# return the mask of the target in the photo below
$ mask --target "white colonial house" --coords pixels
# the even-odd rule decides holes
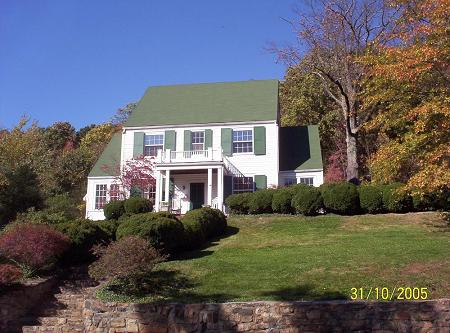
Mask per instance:
[[[318,186],[323,183],[323,171],[318,129],[315,125],[300,127],[280,127],[279,121],[278,80],[253,80],[251,81],[150,87],[124,125],[121,132],[115,134],[89,174],[86,198],[86,217],[95,220],[104,219],[103,208],[106,202],[117,199],[119,165],[122,168],[127,161],[142,155],[155,161],[153,171],[156,185],[136,192],[154,202],[155,211],[168,210],[178,214],[206,205],[226,211],[225,198],[232,193],[239,193],[300,183]]]

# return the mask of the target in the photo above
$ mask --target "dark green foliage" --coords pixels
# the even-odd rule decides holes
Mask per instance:
[[[421,195],[412,195],[412,201],[413,207],[415,211],[419,211],[440,210],[438,209],[448,210],[450,207],[450,189],[445,189],[440,192],[436,193],[429,193]]]
[[[70,219],[75,219],[79,216],[79,212],[76,207],[76,203],[74,199],[70,197],[69,193],[64,193],[50,197],[46,199],[44,204],[45,208],[44,210],[49,214],[62,214],[65,218]]]
[[[185,242],[184,247],[189,250],[197,249],[202,246],[205,242],[207,238],[205,234],[203,226],[201,220],[194,214],[190,214],[188,217],[184,216],[182,220],[185,232]],[[191,212],[196,211],[194,210],[189,211],[187,215]]]
[[[249,212],[249,200],[253,194],[254,193],[242,193],[238,194],[235,194],[228,196],[225,200],[226,205],[228,206],[232,214],[248,214]]]
[[[412,210],[412,197],[401,189],[405,186],[401,183],[392,183],[383,187],[383,204],[386,211],[396,213],[403,213],[408,212]]]
[[[43,204],[43,199],[40,190],[40,188],[36,173],[28,166],[24,165],[10,171],[5,172],[4,174],[6,185],[0,185],[0,225],[5,224],[13,220],[18,213],[26,211],[30,207],[40,208]]]
[[[124,205],[125,213],[130,214],[137,214],[151,212],[153,208],[152,203],[148,200],[143,198],[137,197],[132,197],[126,200],[125,199]]]
[[[19,213],[15,219],[14,223],[18,223],[41,224],[47,224],[51,225],[61,223],[69,222],[70,220],[63,212],[59,212],[49,213],[49,211],[45,209],[36,211],[33,207],[27,211],[23,213]]]
[[[359,197],[358,193],[357,186],[351,183],[347,182],[339,182],[335,183],[328,183],[320,185],[320,189],[322,196],[324,205],[327,211],[339,214],[354,214],[358,213],[359,209]]]
[[[383,203],[383,191],[382,186],[374,184],[365,184],[367,185],[362,185],[358,188],[360,201],[360,205],[363,212],[366,212],[372,214],[380,213],[384,210]]]
[[[108,235],[97,223],[90,220],[80,219],[69,222],[57,224],[54,227],[69,237],[72,244],[71,248],[66,255],[66,261],[78,263],[87,261],[92,259],[91,248],[97,244],[107,243],[109,239]]]
[[[105,234],[107,238],[108,242],[115,241],[116,239],[116,232],[118,227],[121,222],[121,220],[116,220],[112,219],[114,220],[109,220],[97,221],[95,222],[98,226]]]
[[[125,212],[124,201],[120,200],[115,200],[117,201],[112,201],[106,204],[104,208],[104,214],[106,219],[109,220],[115,219],[116,220],[120,218]]]
[[[320,190],[318,188],[310,186],[303,186],[301,187],[297,187],[295,194],[292,199],[292,206],[297,214],[302,214],[308,216],[313,216],[318,214],[323,207],[323,201]]]
[[[252,215],[253,214],[272,213],[272,201],[273,195],[275,191],[272,189],[265,189],[263,190],[259,190],[253,193],[250,198],[249,201],[249,211]]]
[[[174,217],[161,217],[161,214],[157,213],[143,213],[130,216],[130,217],[121,219],[121,221],[117,229],[116,235],[117,239],[120,239],[127,236],[138,236],[147,240],[154,247],[168,253],[174,253],[181,249],[184,243],[184,230],[183,225],[179,220]]]
[[[293,212],[293,208],[291,205],[291,203],[294,192],[292,189],[288,188],[282,188],[276,190],[273,195],[272,202],[272,209],[274,213],[290,214]]]

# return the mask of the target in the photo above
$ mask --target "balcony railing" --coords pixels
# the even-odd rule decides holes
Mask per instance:
[[[223,160],[222,150],[209,148],[206,150],[178,151],[173,151],[169,149],[164,150],[158,150],[157,155],[155,162],[158,163],[167,163],[190,162],[221,161]]]

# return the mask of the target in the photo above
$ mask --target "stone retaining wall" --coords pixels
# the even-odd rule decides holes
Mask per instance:
[[[53,277],[48,278],[35,279],[22,284],[9,287],[0,294],[0,332],[6,332],[12,327],[17,324],[17,320],[22,317],[49,295],[52,289],[57,284],[57,278]]]
[[[119,332],[157,333],[206,332],[269,332],[273,333],[316,332],[347,332],[351,331],[388,333],[393,332],[450,332],[450,299],[428,301],[387,302],[324,301],[320,302],[259,302],[212,304],[139,304],[105,303],[98,300],[86,300],[84,306],[85,328],[86,332],[108,333]]]

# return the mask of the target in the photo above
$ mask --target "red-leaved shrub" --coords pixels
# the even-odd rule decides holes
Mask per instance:
[[[37,270],[55,262],[57,258],[63,254],[70,246],[70,239],[62,233],[46,225],[21,224],[13,227],[0,235],[0,255],[14,261],[23,268],[24,266],[33,270]]]
[[[0,264],[0,285],[5,285],[10,284],[17,281],[18,280],[22,277],[22,272],[20,268],[16,266],[9,264]]]

